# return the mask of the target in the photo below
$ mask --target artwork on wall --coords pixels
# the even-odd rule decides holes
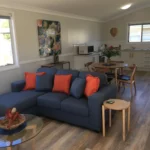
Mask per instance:
[[[37,20],[38,32],[39,49],[39,53],[41,57],[45,57],[53,55],[57,55],[61,53],[61,29],[60,22],[56,21],[41,20]]]
[[[110,29],[110,33],[114,38],[118,33],[118,29],[115,27],[114,27]]]

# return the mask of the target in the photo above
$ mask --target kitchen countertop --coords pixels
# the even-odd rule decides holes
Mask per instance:
[[[88,57],[97,55],[101,55],[101,53],[100,52],[97,52],[89,54],[77,55],[73,55],[76,57]]]
[[[144,49],[143,50],[141,49],[136,50],[128,49],[123,49],[125,50],[120,50],[122,51],[135,52],[150,52],[150,49],[146,49],[148,50]]]

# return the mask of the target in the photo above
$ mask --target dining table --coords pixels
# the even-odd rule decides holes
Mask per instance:
[[[119,68],[122,73],[124,68],[128,68],[130,66],[126,63],[117,63],[119,62],[107,63],[101,62],[99,63],[92,63],[91,65],[96,69],[107,69],[112,71],[116,69],[117,68]]]

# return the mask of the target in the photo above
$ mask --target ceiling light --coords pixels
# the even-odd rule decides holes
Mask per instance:
[[[132,4],[130,3],[131,4],[127,4],[121,7],[121,9],[125,10],[126,9],[130,8]]]

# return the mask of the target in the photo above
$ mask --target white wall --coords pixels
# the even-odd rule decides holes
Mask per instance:
[[[123,48],[131,48],[131,46],[135,46],[138,49],[145,49],[149,48],[150,50],[150,43],[136,43],[132,44],[127,42],[128,30],[128,24],[131,23],[141,23],[146,22],[150,23],[150,7],[148,8],[146,8],[127,15],[114,20],[103,23],[102,28],[103,30],[102,35],[103,39],[103,43],[106,43],[110,45],[116,45],[121,44]],[[112,37],[110,34],[110,30],[113,26],[114,27],[118,28],[118,35],[116,37]]]
[[[68,17],[62,17],[37,13],[26,11],[11,9],[4,9],[9,11],[13,11],[15,16],[15,23],[16,33],[18,52],[20,67],[16,69],[14,69],[7,71],[0,72],[0,93],[10,91],[10,83],[17,80],[23,79],[23,75],[25,71],[28,71],[33,72],[43,64],[50,62],[52,62],[52,58],[51,56],[49,60],[44,60],[39,57],[38,48],[38,43],[37,28],[36,21],[39,19],[53,20],[60,21],[61,25],[62,45],[62,56],[59,58],[62,60],[67,60],[71,61],[71,66],[73,66],[73,56],[67,54],[73,52],[72,45],[78,43],[86,43],[90,45],[91,44],[95,46],[95,50],[97,50],[100,44],[101,36],[100,38],[101,29],[100,24],[96,22],[87,21],[83,20],[67,18]]]

